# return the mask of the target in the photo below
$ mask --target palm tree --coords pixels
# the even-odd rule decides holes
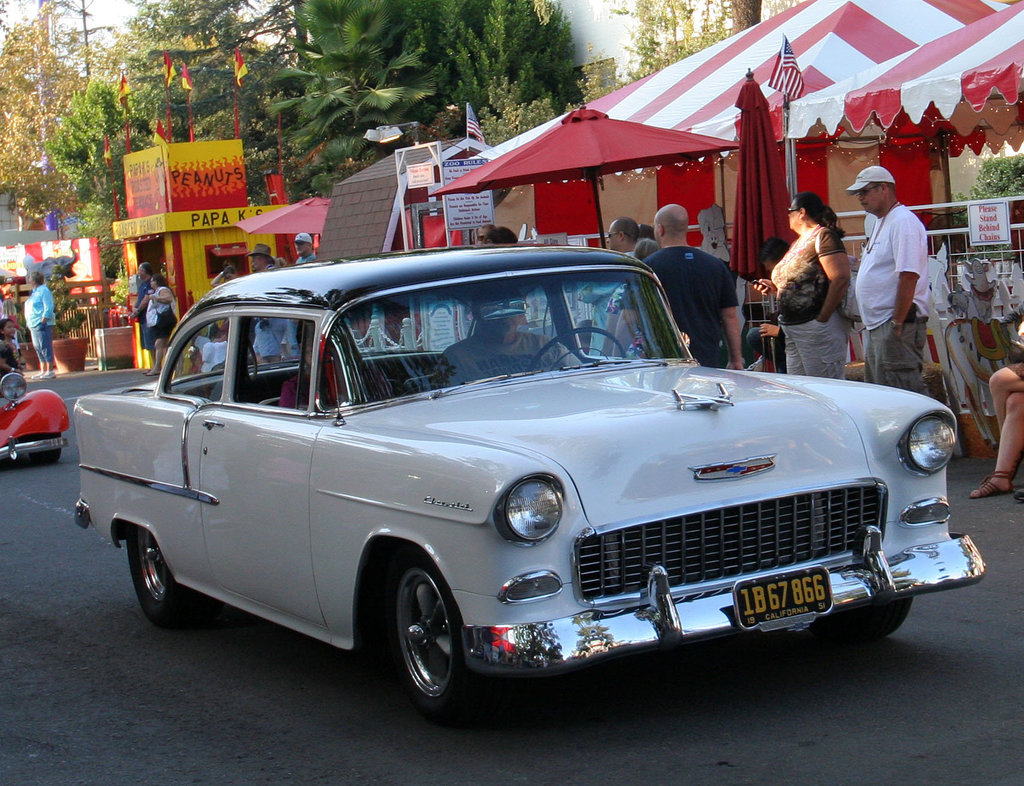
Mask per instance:
[[[307,0],[297,8],[297,19],[307,38],[293,41],[300,58],[300,67],[284,70],[281,76],[300,89],[302,96],[277,103],[273,108],[277,112],[294,110],[298,119],[291,132],[308,152],[308,157],[329,161],[340,161],[355,155],[366,145],[363,135],[368,128],[405,121],[414,104],[434,93],[433,75],[424,70],[419,54],[394,46],[402,27],[393,22],[386,0]],[[396,50],[400,53],[387,60],[386,52]]]

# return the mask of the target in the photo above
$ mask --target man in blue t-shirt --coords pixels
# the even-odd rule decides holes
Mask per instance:
[[[654,271],[664,287],[676,323],[689,338],[690,351],[703,366],[719,367],[719,345],[724,335],[728,349],[728,369],[743,369],[743,363],[735,286],[730,272],[722,260],[686,244],[689,221],[686,209],[675,203],[661,207],[654,218],[655,236],[662,248],[644,260]]]

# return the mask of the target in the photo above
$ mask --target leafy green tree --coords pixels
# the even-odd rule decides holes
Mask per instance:
[[[559,5],[551,0],[391,0],[396,12],[408,25],[406,48],[419,50],[424,62],[435,70],[438,91],[432,100],[423,101],[416,118],[427,121],[453,104],[459,109],[459,120],[451,130],[460,137],[464,128],[462,112],[466,101],[474,105],[489,142],[502,141],[503,135],[495,136],[495,129],[516,126],[521,120],[505,114],[533,113],[529,107],[552,106],[545,119],[580,101],[579,76],[572,64],[572,40],[570,26]]]
[[[366,150],[365,131],[375,126],[408,120],[416,104],[434,92],[434,82],[417,53],[403,49],[401,36],[402,26],[394,19],[387,0],[307,0],[297,11],[298,21],[306,37],[293,39],[300,61],[297,67],[283,70],[279,77],[299,94],[276,103],[272,109],[295,119],[289,130],[292,137],[307,152],[307,158],[328,171]]]
[[[981,199],[1010,196],[1019,196],[1024,194],[1024,153],[1009,157],[999,157],[987,159],[982,163],[978,177],[970,191],[970,199]]]
[[[3,118],[0,124],[0,192],[12,193],[20,215],[29,221],[40,219],[51,211],[70,212],[75,206],[76,196],[67,177],[52,165],[46,153],[46,144],[59,129],[61,120],[74,94],[84,87],[83,80],[74,65],[79,45],[77,36],[57,28],[52,34],[44,16],[13,26],[0,47],[0,105],[3,109]]]
[[[632,7],[621,9],[615,12],[632,18],[632,43],[628,48],[634,59],[628,73],[630,79],[635,80],[666,67],[723,39],[732,32],[730,24],[730,3],[726,0],[636,0]]]

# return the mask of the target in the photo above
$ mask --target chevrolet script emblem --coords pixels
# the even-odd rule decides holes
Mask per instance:
[[[735,479],[772,470],[775,465],[774,460],[775,454],[765,456],[755,457],[733,462],[726,462],[697,466],[687,468],[693,471],[695,480],[702,481],[706,480]]]

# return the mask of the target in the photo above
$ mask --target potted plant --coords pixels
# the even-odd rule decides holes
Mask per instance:
[[[86,313],[78,308],[78,302],[70,294],[70,289],[63,275],[55,274],[47,282],[53,296],[55,316],[53,334],[53,343],[54,359],[59,371],[65,373],[84,370],[86,355],[88,348],[88,338],[75,335],[81,328],[87,318]]]

